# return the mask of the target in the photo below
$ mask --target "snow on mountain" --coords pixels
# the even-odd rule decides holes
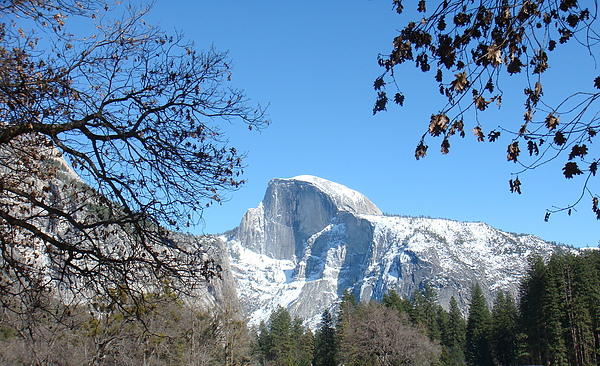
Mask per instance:
[[[427,283],[437,291],[440,304],[447,308],[451,297],[455,297],[462,309],[466,312],[472,285],[480,282],[489,303],[500,290],[516,294],[519,280],[527,267],[527,257],[536,253],[546,256],[558,248],[534,236],[508,233],[497,230],[483,223],[467,223],[441,219],[386,216],[365,196],[342,185],[312,176],[300,176],[290,179],[274,179],[270,181],[263,200],[257,208],[248,210],[237,228],[227,233],[224,239],[230,251],[230,260],[240,300],[252,325],[264,320],[277,305],[286,306],[293,316],[298,316],[312,326],[317,324],[323,311],[334,306],[345,289],[350,289],[360,300],[379,299],[390,289],[394,289],[402,296],[409,297]]]
[[[311,184],[315,186],[330,198],[332,199],[338,209],[357,214],[368,214],[381,215],[382,213],[369,199],[362,194],[343,185],[314,176],[308,175],[301,175],[287,180],[292,182],[297,181],[303,181]]]

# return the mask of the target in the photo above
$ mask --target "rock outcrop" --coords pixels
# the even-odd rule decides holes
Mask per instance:
[[[264,199],[257,208],[248,210],[239,227],[227,233],[226,238],[230,252],[232,268],[243,307],[253,323],[263,320],[278,304],[287,307],[293,316],[298,316],[313,325],[318,322],[323,311],[333,306],[345,289],[351,289],[360,300],[379,299],[388,291],[394,288],[401,296],[408,297],[428,284],[437,291],[440,304],[447,308],[451,297],[455,297],[463,310],[467,308],[473,283],[480,283],[489,303],[500,289],[516,295],[520,278],[526,269],[528,256],[535,253],[546,256],[558,248],[534,236],[508,233],[497,230],[483,223],[466,223],[442,219],[386,216],[365,196],[342,185],[312,176],[301,176],[290,179],[274,179],[270,181]]]

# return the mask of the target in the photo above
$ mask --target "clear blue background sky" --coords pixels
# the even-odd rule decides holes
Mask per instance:
[[[345,185],[366,195],[384,212],[405,215],[441,217],[463,221],[481,221],[503,230],[537,235],[544,239],[579,246],[597,246],[600,238],[599,223],[592,215],[588,198],[570,217],[565,214],[555,214],[548,223],[543,221],[546,207],[569,204],[579,196],[581,180],[565,180],[560,170],[561,162],[519,176],[523,186],[523,195],[509,193],[508,181],[519,166],[506,161],[507,137],[496,143],[477,143],[470,131],[474,125],[469,124],[466,139],[453,139],[450,155],[444,156],[438,152],[441,141],[431,140],[429,154],[424,160],[415,161],[414,150],[432,115],[444,105],[431,74],[424,75],[411,65],[397,75],[407,97],[404,108],[390,107],[387,112],[371,115],[376,95],[372,87],[374,80],[382,71],[377,64],[377,54],[390,51],[392,38],[414,12],[401,16],[392,11],[390,0],[267,1],[215,0],[208,1],[158,0],[146,20],[161,26],[166,31],[180,30],[201,49],[211,47],[229,52],[233,65],[232,86],[244,89],[252,101],[270,105],[268,110],[272,125],[261,132],[250,131],[242,124],[225,126],[231,145],[247,153],[245,178],[249,183],[229,195],[229,201],[204,211],[204,225],[195,229],[195,233],[220,233],[238,225],[246,209],[257,206],[263,197],[269,178],[287,178],[303,174],[316,175]],[[589,57],[568,52],[568,58],[555,60],[544,84],[546,95],[551,98],[550,87],[567,91],[570,84],[584,80],[586,88],[598,71]],[[503,110],[481,115],[487,131],[501,123],[516,127],[522,123],[522,89],[510,90],[507,85]]]

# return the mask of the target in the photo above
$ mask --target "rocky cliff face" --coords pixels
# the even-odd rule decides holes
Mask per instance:
[[[345,289],[351,289],[361,300],[380,299],[386,291],[394,289],[402,296],[408,297],[427,283],[437,290],[441,305],[447,308],[451,297],[455,297],[462,308],[466,311],[472,285],[477,282],[481,284],[488,302],[492,302],[496,292],[502,290],[516,294],[519,279],[526,268],[528,256],[535,253],[547,255],[558,248],[534,236],[513,234],[500,231],[482,223],[465,223],[441,219],[384,216],[378,208],[363,195],[346,187],[317,177],[301,176],[291,179],[274,179],[270,181],[264,199],[257,208],[248,210],[239,227],[226,234],[233,272],[242,304],[253,323],[266,318],[272,309],[279,305],[287,307],[294,316],[299,316],[314,325],[319,321],[322,311],[333,306]]]
[[[294,179],[273,179],[269,184],[263,200],[257,208],[248,210],[239,227],[235,231],[234,237],[247,248],[275,259],[289,259],[301,257],[305,251],[306,243],[311,236],[325,229],[335,217],[342,213],[382,215],[380,211],[374,204],[361,194],[336,183],[312,176],[302,176]]]
[[[9,147],[3,146],[0,150],[0,157],[3,163],[0,167],[0,183],[4,186],[33,192],[32,197],[43,203],[36,207],[30,204],[33,199],[26,199],[5,188],[0,195],[0,204],[7,213],[35,225],[43,235],[65,239],[73,237],[73,245],[80,245],[84,249],[84,245],[97,246],[107,252],[126,250],[132,248],[128,243],[127,231],[115,230],[109,226],[101,227],[85,238],[88,242],[81,244],[81,238],[68,234],[73,231],[71,223],[61,217],[52,213],[52,209],[63,210],[82,222],[87,217],[98,214],[104,207],[98,197],[91,195],[92,189],[88,187],[55,148],[46,144],[37,144],[38,140],[29,137],[22,140],[21,145],[15,143]],[[194,251],[200,251],[206,259],[211,259],[222,269],[220,276],[207,280],[200,278],[193,285],[190,296],[184,300],[207,309],[217,306],[222,308],[226,306],[234,310],[239,307],[235,285],[229,263],[229,253],[223,241],[219,238],[212,236],[202,236],[198,237],[170,231],[168,240]],[[0,234],[11,235],[11,241],[8,245],[14,258],[22,261],[35,270],[34,275],[41,274],[46,279],[56,279],[49,282],[59,298],[64,296],[71,301],[75,299],[85,301],[94,294],[89,292],[89,288],[76,273],[72,278],[65,278],[57,271],[58,265],[64,265],[61,257],[52,251],[52,247],[36,237],[30,235],[24,230],[16,230],[4,220],[0,220]],[[88,257],[77,255],[71,264],[87,268],[86,261]],[[4,271],[8,267],[5,262],[13,258],[7,255],[0,259],[0,266]],[[34,148],[37,153],[34,160],[27,152]],[[162,250],[167,251],[173,245],[165,241]],[[145,283],[140,276],[140,287],[152,285]],[[49,206],[50,210],[41,210],[42,205]],[[100,277],[110,275],[102,272]],[[96,271],[93,263],[91,271]],[[161,245],[157,242],[152,244]]]

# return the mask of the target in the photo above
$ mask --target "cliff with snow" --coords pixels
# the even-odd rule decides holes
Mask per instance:
[[[533,254],[548,255],[558,248],[534,236],[508,233],[497,230],[483,223],[468,223],[439,219],[386,216],[365,196],[342,185],[312,176],[300,176],[290,179],[274,179],[270,181],[263,200],[257,208],[248,210],[238,227],[225,235],[240,301],[253,324],[265,319],[277,305],[286,306],[293,316],[298,316],[313,325],[318,322],[323,311],[333,306],[345,289],[351,289],[360,300],[379,299],[388,291],[394,288],[401,296],[408,297],[427,283],[437,291],[440,304],[447,308],[451,297],[455,297],[462,308],[467,310],[472,284],[480,283],[490,304],[498,290],[517,294],[519,280],[527,267],[527,257]]]

